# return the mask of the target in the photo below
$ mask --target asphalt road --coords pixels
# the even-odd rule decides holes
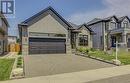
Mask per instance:
[[[114,77],[109,78],[105,79],[98,80],[90,82],[85,82],[88,83],[130,83],[130,73],[129,75],[125,75]]]

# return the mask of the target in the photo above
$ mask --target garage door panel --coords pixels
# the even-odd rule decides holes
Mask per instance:
[[[29,43],[30,41],[29,46],[29,54],[53,54],[62,53],[66,53],[65,39],[50,39],[40,38],[42,39],[38,38],[39,39],[35,38],[29,38]]]

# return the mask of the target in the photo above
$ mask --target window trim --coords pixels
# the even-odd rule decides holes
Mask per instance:
[[[124,21],[123,23],[123,27],[125,28],[129,28],[127,27],[129,26],[127,21]]]
[[[110,22],[111,26],[110,25],[110,30],[116,29],[117,27],[117,23],[115,22]],[[114,28],[113,26],[114,24]]]
[[[89,44],[89,39],[88,41],[89,36],[87,35],[80,35],[79,38],[79,46],[88,46]],[[81,39],[82,37],[82,41]],[[86,39],[85,40],[85,38],[86,38]]]

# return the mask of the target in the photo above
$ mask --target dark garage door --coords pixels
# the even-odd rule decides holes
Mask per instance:
[[[66,48],[65,41],[66,43],[65,39],[58,39],[44,38],[29,38],[29,54],[55,54],[62,53],[66,53]]]

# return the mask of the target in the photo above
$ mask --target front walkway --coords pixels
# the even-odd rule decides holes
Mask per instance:
[[[98,80],[112,77],[123,75],[130,74],[130,65],[126,65],[128,66],[122,66],[107,68],[98,69],[94,70],[85,71],[77,72],[62,74],[49,76],[45,76],[33,78],[22,79],[9,81],[1,82],[2,83],[86,83],[90,81]]]
[[[80,56],[74,55],[57,54],[55,55],[56,54],[50,55],[51,54],[47,54],[45,55],[35,55],[25,56],[24,59],[25,77],[30,77],[43,76],[54,75],[58,74],[69,73],[83,71],[102,68],[108,67],[112,67],[116,65],[114,65],[102,62],[88,58]]]
[[[18,52],[9,52],[9,53],[5,55],[0,57],[1,58],[16,58],[18,56],[17,53]]]

